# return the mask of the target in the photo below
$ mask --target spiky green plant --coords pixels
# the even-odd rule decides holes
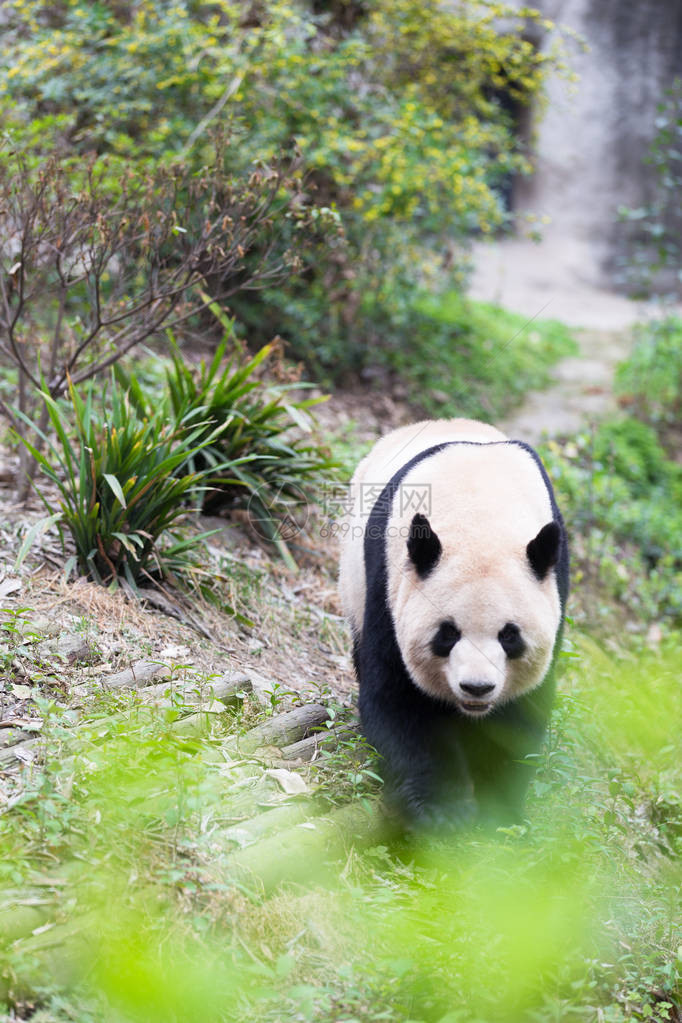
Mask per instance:
[[[248,505],[252,518],[267,539],[272,540],[286,559],[286,549],[282,536],[282,524],[328,480],[335,465],[328,452],[312,439],[308,410],[325,399],[321,397],[302,398],[292,395],[309,384],[265,384],[257,371],[276,353],[273,343],[265,346],[244,362],[240,350],[225,358],[232,337],[227,323],[227,330],[210,363],[202,362],[197,369],[190,368],[176,350],[166,374],[167,393],[162,404],[163,414],[179,429],[191,429],[196,439],[196,449],[186,458],[178,472],[201,473],[207,487],[204,498],[212,504]],[[115,372],[142,417],[152,415],[152,400],[133,376],[118,366]]]
[[[162,409],[140,420],[127,396],[113,379],[105,402],[95,404],[93,389],[83,398],[72,385],[69,389],[69,406],[42,392],[54,438],[39,430],[23,415],[23,422],[40,436],[43,446],[41,450],[26,437],[20,438],[36,459],[44,475],[54,484],[60,495],[58,504],[42,490],[38,491],[52,521],[56,522],[65,548],[65,532],[70,534],[77,551],[67,560],[67,573],[74,569],[102,584],[123,578],[134,588],[147,579],[160,577],[203,538],[197,535],[181,538],[172,534],[192,505],[200,506],[207,467],[182,472],[180,468],[214,440],[219,428],[208,430],[203,422],[181,425],[166,422]]]

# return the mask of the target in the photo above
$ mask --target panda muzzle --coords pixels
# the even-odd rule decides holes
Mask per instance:
[[[472,680],[459,683],[461,693],[459,700],[460,705],[467,711],[471,713],[483,713],[490,709],[491,702],[487,697],[496,689],[495,685],[489,682]]]
[[[482,681],[468,681],[461,682],[459,686],[462,691],[478,700],[481,700],[495,689],[494,683]]]

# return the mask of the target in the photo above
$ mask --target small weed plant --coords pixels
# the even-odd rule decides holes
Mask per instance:
[[[28,608],[0,608],[0,675],[6,679],[10,679],[14,676],[16,657],[23,653],[27,645],[43,637],[33,629],[27,619]]]

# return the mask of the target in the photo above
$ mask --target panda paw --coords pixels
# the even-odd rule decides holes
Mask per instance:
[[[473,799],[461,799],[457,800],[451,800],[445,803],[441,802],[429,805],[423,808],[417,821],[419,830],[426,830],[434,834],[447,835],[469,828],[476,820],[478,816],[477,806]]]
[[[394,807],[395,814],[401,818],[406,832],[416,834],[449,835],[470,827],[478,819],[478,807],[473,797],[463,797],[446,800],[422,799],[414,797],[408,800],[403,800],[399,807]]]

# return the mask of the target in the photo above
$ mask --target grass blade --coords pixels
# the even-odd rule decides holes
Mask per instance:
[[[62,517],[62,511],[47,516],[35,523],[28,531],[23,541],[14,564],[14,571],[17,571],[20,567],[32,546],[51,526],[59,521]]]

